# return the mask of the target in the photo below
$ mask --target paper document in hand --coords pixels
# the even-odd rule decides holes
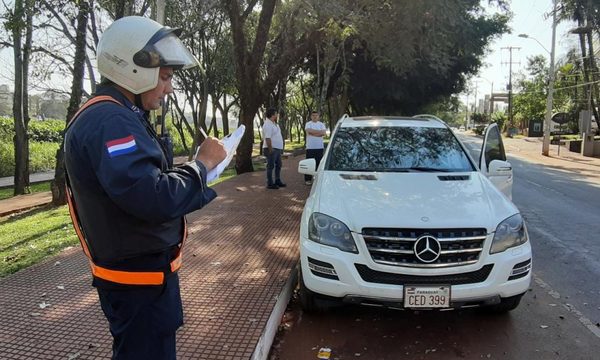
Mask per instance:
[[[211,182],[217,179],[227,166],[228,166],[232,159],[240,142],[245,131],[245,125],[240,125],[234,132],[228,135],[221,140],[224,146],[227,153],[226,158],[214,168],[208,172],[207,177],[207,182]]]

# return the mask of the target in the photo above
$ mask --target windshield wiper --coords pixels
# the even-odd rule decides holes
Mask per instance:
[[[450,172],[450,170],[446,169],[435,168],[427,167],[413,167],[409,168],[406,168],[406,170],[411,170],[423,172]]]
[[[362,168],[360,169],[338,169],[335,171],[361,172],[407,172],[411,171],[409,169],[401,168]]]

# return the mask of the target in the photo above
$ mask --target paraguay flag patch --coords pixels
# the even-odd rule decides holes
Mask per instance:
[[[127,154],[132,152],[137,149],[136,141],[132,135],[126,137],[113,140],[106,142],[107,149],[108,153],[111,158],[121,155]]]

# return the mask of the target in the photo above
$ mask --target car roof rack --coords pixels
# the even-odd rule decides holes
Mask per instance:
[[[392,116],[386,115],[382,116],[367,115],[363,116],[360,116],[354,117],[351,119],[358,121],[372,120],[376,119],[393,120],[416,120],[421,121],[429,119],[415,117],[405,116]]]
[[[436,116],[431,114],[420,114],[412,116],[414,118],[425,118],[433,120],[436,120],[445,123],[444,120],[443,120]]]
[[[339,126],[337,125],[339,124],[345,119],[349,118],[351,117],[347,114],[343,114],[338,120],[336,123],[335,127]]]

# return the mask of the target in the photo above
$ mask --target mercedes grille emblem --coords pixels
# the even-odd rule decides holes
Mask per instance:
[[[435,237],[428,235],[423,235],[417,239],[414,245],[414,254],[421,262],[426,263],[431,263],[435,261],[439,258],[441,251],[441,246],[439,242]]]

